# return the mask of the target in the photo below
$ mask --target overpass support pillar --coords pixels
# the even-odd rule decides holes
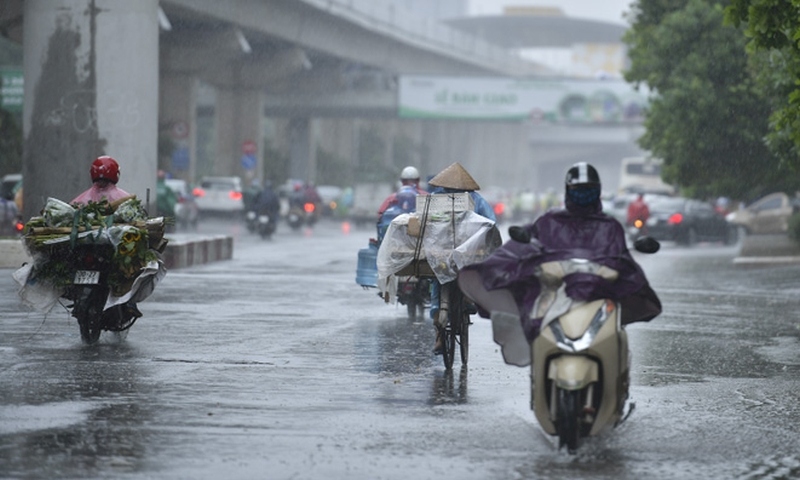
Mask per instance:
[[[159,83],[160,88],[159,97],[159,121],[162,135],[167,135],[173,140],[173,149],[169,154],[170,158],[160,159],[159,166],[164,168],[177,178],[183,179],[193,183],[195,179],[196,169],[196,124],[197,94],[199,86],[199,80],[191,74],[162,73]]]
[[[312,118],[306,117],[292,119],[290,123],[290,143],[289,147],[290,159],[290,177],[310,182],[316,182],[317,158],[317,153],[318,121]]]
[[[263,94],[259,91],[240,88],[225,88],[217,91],[215,128],[217,141],[217,154],[214,170],[215,175],[240,176],[247,185],[253,178],[263,182],[264,119]]]
[[[24,138],[23,171],[25,183],[22,213],[27,219],[41,210],[45,198],[54,197],[68,201],[90,186],[89,168],[93,159],[100,154],[108,154],[118,159],[121,165],[120,187],[145,200],[148,189],[155,193],[158,116],[158,77],[159,59],[158,0],[141,0],[133,2],[101,2],[94,0],[26,0],[24,4],[24,71],[25,81],[23,127]]]

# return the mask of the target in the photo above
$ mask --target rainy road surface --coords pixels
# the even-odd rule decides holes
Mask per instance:
[[[732,266],[735,248],[708,244],[689,249],[666,245],[657,255],[639,258],[664,305],[664,314],[652,322],[628,327],[633,355],[632,399],[637,407],[627,423],[582,447],[577,456],[559,452],[539,428],[529,408],[528,370],[505,365],[491,339],[490,322],[476,317],[470,333],[470,367],[445,374],[440,358],[430,355],[433,331],[429,321],[408,321],[404,308],[384,304],[373,291],[364,291],[354,283],[357,253],[373,232],[365,230],[344,231],[339,223],[323,222],[311,231],[292,233],[282,225],[273,241],[262,241],[234,223],[207,222],[200,230],[225,232],[235,237],[234,260],[170,272],[150,298],[139,305],[144,314],[122,343],[106,333],[98,346],[82,347],[77,326],[59,306],[46,316],[24,309],[17,300],[10,269],[0,272],[0,478],[247,479],[729,479],[800,478],[800,266],[751,269]]]

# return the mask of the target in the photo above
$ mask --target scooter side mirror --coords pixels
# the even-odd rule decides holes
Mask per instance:
[[[511,226],[508,230],[510,238],[516,241],[522,243],[530,243],[531,239],[530,232],[524,228],[520,226]]]
[[[646,236],[642,236],[634,241],[634,249],[639,252],[649,254],[655,253],[659,251],[660,247],[660,243],[652,237]]]

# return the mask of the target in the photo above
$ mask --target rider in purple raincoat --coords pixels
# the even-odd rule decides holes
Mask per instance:
[[[566,179],[565,209],[548,211],[533,223],[523,227],[531,234],[531,243],[508,241],[485,261],[465,267],[463,271],[476,271],[485,291],[505,289],[511,292],[517,305],[525,334],[530,343],[538,334],[542,318],[532,318],[530,314],[541,289],[538,278],[533,275],[535,267],[545,262],[577,258],[583,258],[617,270],[620,275],[614,283],[589,273],[573,273],[564,278],[567,295],[574,300],[589,301],[605,298],[621,302],[622,324],[650,320],[661,313],[661,303],[649,284],[643,271],[632,257],[627,247],[624,229],[618,221],[602,212],[600,197],[601,186],[598,172],[590,165],[582,161],[569,169]],[[481,316],[488,318],[489,312],[479,309]]]

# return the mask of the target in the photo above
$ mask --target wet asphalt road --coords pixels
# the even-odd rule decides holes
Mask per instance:
[[[339,223],[326,222],[309,231],[294,233],[281,226],[273,241],[262,241],[235,224],[209,220],[200,231],[231,234],[235,237],[234,260],[171,272],[140,308],[145,313],[122,342],[106,333],[98,346],[82,347],[77,326],[60,306],[45,316],[19,305],[9,269],[0,272],[0,478],[341,479],[570,479],[798,478],[800,467],[800,265],[753,269],[733,266],[736,248],[705,244],[689,249],[666,245],[656,256],[638,256],[665,307],[662,317],[628,327],[633,357],[632,399],[637,407],[626,424],[585,445],[575,457],[558,451],[538,427],[529,406],[528,370],[505,365],[492,341],[489,321],[476,318],[470,333],[470,367],[445,374],[440,359],[429,354],[434,334],[429,321],[409,321],[404,308],[386,304],[354,283],[357,253],[373,232],[362,230],[344,231]]]

